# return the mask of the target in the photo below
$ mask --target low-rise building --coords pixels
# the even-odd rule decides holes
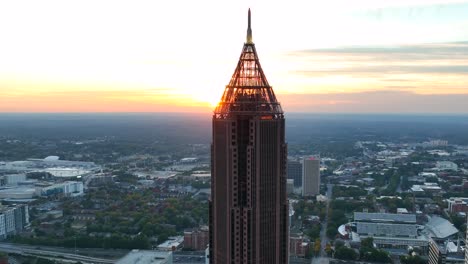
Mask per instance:
[[[22,173],[18,174],[9,174],[2,176],[2,178],[4,185],[17,185],[18,183],[26,180],[26,175],[25,173]]]
[[[143,264],[173,264],[173,253],[169,251],[142,250],[134,249],[122,258],[117,261],[116,264],[136,264],[134,263]]]
[[[444,239],[455,238],[457,235],[459,231],[450,221],[439,216],[434,215],[432,216],[428,216],[429,220],[426,224],[425,226],[425,230],[429,236],[435,239]]]
[[[464,213],[468,212],[468,198],[464,197],[452,197],[448,199],[447,198],[448,207],[448,211],[451,213],[455,213],[464,212]]]
[[[427,182],[422,185],[414,185],[411,187],[411,191],[416,194],[433,193],[438,193],[442,191],[442,188],[436,183],[429,183]]]
[[[290,236],[290,241],[289,245],[290,247],[289,251],[291,256],[301,257],[305,257],[309,251],[310,249],[310,242],[305,240],[306,239],[302,236],[292,236],[291,238]]]
[[[178,249],[182,248],[182,247],[184,240],[184,236],[172,236],[174,237],[169,237],[169,239],[164,242],[157,247],[158,250],[169,251],[174,251]]]
[[[207,248],[209,241],[209,230],[207,226],[203,226],[198,229],[188,229],[184,231],[184,246],[182,246],[186,249],[197,250],[197,251],[204,250]]]
[[[430,242],[429,255],[428,260],[428,264],[464,264],[464,251],[460,245],[459,246],[460,241],[443,240],[435,239],[431,239]]]
[[[40,195],[43,196],[47,196],[61,194],[73,197],[83,195],[83,184],[82,182],[72,181],[67,181],[65,182],[59,183],[44,187],[40,189]]]
[[[351,232],[351,239],[354,241],[360,241],[365,238],[369,237],[373,237],[375,243],[379,248],[388,249],[408,249],[408,247],[417,247],[421,249],[424,255],[428,250],[428,242],[427,237],[419,233],[417,224],[416,223],[416,215],[412,214],[373,213],[355,212],[354,217],[353,228],[356,232]]]
[[[436,162],[436,167],[435,169],[439,171],[457,171],[458,169],[458,165],[456,163],[449,161],[440,161]]]

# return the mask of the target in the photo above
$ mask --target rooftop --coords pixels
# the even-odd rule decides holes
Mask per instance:
[[[373,213],[355,212],[354,215],[354,220],[357,221],[381,222],[390,222],[411,223],[416,223],[416,215],[412,214],[401,214],[379,213]]]
[[[168,251],[160,251],[144,250],[140,250],[134,249],[121,259],[116,262],[116,264],[132,264],[136,263],[143,264],[167,264],[172,263],[172,252]]]
[[[446,238],[453,235],[458,233],[459,232],[457,228],[455,228],[451,222],[445,219],[438,216],[434,216],[430,217],[429,221],[426,225],[427,229],[431,232],[431,237],[440,238]]]

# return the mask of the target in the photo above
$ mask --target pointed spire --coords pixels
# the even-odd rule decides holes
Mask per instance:
[[[252,38],[251,21],[251,12],[249,7],[248,14],[248,21],[247,38],[246,43],[249,44],[253,44]]]

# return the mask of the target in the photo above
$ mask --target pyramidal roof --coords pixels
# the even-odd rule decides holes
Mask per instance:
[[[242,114],[272,114],[273,119],[278,114],[283,115],[281,107],[277,100],[272,88],[269,84],[261,67],[255,46],[252,40],[251,19],[251,14],[249,8],[248,17],[248,21],[247,38],[245,43],[238,63],[234,73],[229,83],[226,87],[220,102],[214,112],[219,115]]]

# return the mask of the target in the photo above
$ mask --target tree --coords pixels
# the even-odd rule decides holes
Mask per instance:
[[[328,256],[331,256],[332,250],[331,245],[328,243],[327,242],[325,250]]]
[[[320,239],[316,239],[314,245],[314,254],[317,255],[320,253],[321,245],[321,241]]]
[[[355,250],[352,249],[344,246],[343,246],[339,248],[338,248],[335,253],[335,258],[345,260],[356,260],[358,256],[358,255]]]
[[[373,245],[373,237],[369,237],[364,239],[361,241],[361,247],[371,248],[375,247]]]
[[[418,255],[414,255],[416,256],[400,256],[400,259],[401,263],[406,264],[425,264],[428,262],[426,261]]]
[[[340,240],[335,240],[334,247],[335,245],[335,250],[337,250],[339,248],[344,246],[345,245],[344,241]]]
[[[392,261],[391,260],[387,252],[383,250],[375,249],[373,246],[373,239],[374,238],[371,237],[364,239],[361,242],[360,256],[362,260],[374,262],[386,263],[390,263]]]

